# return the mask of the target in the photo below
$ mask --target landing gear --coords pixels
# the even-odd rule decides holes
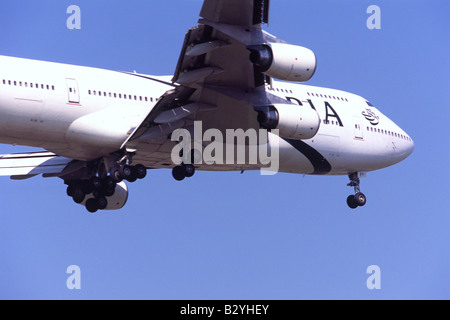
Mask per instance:
[[[108,174],[106,167],[103,163],[98,163],[94,165],[88,166],[83,174],[65,181],[67,185],[67,195],[73,199],[76,204],[84,204],[88,212],[94,213],[100,210],[104,210],[108,208],[108,197],[114,196],[117,184],[125,180],[132,182],[146,177],[147,173],[147,168],[140,164],[133,166],[124,163],[120,164],[115,163]]]
[[[172,171],[172,174],[175,180],[180,181],[184,180],[185,178],[189,178],[193,176],[195,173],[195,167],[191,164],[185,165],[187,164],[181,164],[181,165],[174,167]]]
[[[348,206],[352,209],[355,209],[366,205],[367,199],[365,195],[360,191],[360,181],[358,173],[353,173],[349,175],[350,181],[349,185],[347,186],[354,187],[355,193],[355,195],[352,195],[348,196],[347,201]]]

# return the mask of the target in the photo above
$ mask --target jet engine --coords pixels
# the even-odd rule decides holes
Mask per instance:
[[[320,119],[318,113],[312,108],[305,106],[286,104],[278,104],[274,105],[256,108],[258,115],[258,120],[262,128],[271,130],[278,129],[280,137],[297,140],[304,140],[313,138],[317,133],[320,127]]]
[[[249,47],[250,53],[250,60],[260,71],[273,78],[285,81],[296,82],[304,82],[311,79],[315,72],[317,64],[316,57],[313,51],[304,47],[281,43],[272,43],[265,45],[261,45]]]
[[[115,191],[113,195],[109,197],[106,197],[107,202],[107,206],[104,210],[118,210],[123,208],[127,202],[128,198],[128,188],[125,182],[121,182],[116,185]],[[94,198],[93,194],[89,194],[81,204],[82,205],[86,207],[86,202]]]

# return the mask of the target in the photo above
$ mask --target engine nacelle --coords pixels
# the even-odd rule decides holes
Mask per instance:
[[[253,64],[259,68],[262,72],[271,77],[281,80],[293,82],[304,82],[310,80],[314,75],[317,65],[317,61],[314,52],[309,49],[304,47],[281,43],[272,43],[270,44],[250,47],[249,49],[251,52],[250,59]]]
[[[287,104],[277,104],[274,105],[257,108],[258,114],[258,120],[262,128],[273,130],[274,129],[278,129],[281,137],[297,140],[304,140],[313,138],[317,133],[320,127],[320,118],[317,112],[312,108],[304,106]]]
[[[106,208],[103,210],[118,210],[123,208],[127,202],[128,198],[128,188],[125,182],[121,182],[116,185],[116,187],[115,192],[113,196],[109,197],[106,197],[108,204]],[[91,193],[85,199],[81,204],[81,205],[86,206],[86,201],[94,197]]]

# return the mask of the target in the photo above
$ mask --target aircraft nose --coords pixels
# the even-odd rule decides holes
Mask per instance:
[[[401,156],[405,159],[407,158],[414,152],[415,148],[415,144],[413,140],[409,135],[404,135],[406,136],[403,136],[406,141],[405,142],[403,145],[402,152],[400,153],[404,154]]]
[[[414,151],[415,149],[415,144],[413,140],[414,139],[408,138],[410,139],[409,142],[408,150],[407,151],[409,157]]]

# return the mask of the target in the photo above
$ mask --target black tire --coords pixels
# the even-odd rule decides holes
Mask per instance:
[[[123,177],[120,172],[120,169],[118,168],[114,168],[111,172],[111,176],[110,174],[111,179],[117,183],[119,183],[123,181]]]
[[[144,166],[139,164],[135,166],[135,172],[138,180],[139,179],[143,179],[145,178],[147,174],[147,170]]]
[[[121,165],[119,168],[119,172],[123,179],[127,179],[131,177],[133,172],[132,168],[130,166],[126,165]]]
[[[177,166],[173,168],[172,173],[173,176],[175,180],[180,181],[184,180],[186,177],[184,168],[181,166]]]
[[[98,210],[103,210],[107,208],[108,204],[108,202],[106,198],[104,197],[99,197],[101,198],[96,198],[97,206]]]
[[[110,197],[114,195],[115,193],[116,188],[107,188],[104,190],[104,194],[106,197]]]
[[[190,178],[195,174],[195,167],[193,165],[189,164],[190,165],[185,165],[184,168],[185,173],[185,177]]]
[[[94,191],[94,187],[93,186],[89,180],[84,180],[80,182],[81,187],[83,191],[86,195],[90,194]]]
[[[71,192],[72,193],[72,197],[75,203],[79,204],[82,203],[85,199],[86,195],[87,194],[83,192],[82,187],[82,186],[78,184],[74,184],[76,185],[73,185],[73,188]]]
[[[138,178],[137,171],[136,167],[130,167],[131,171],[131,172],[130,176],[126,178],[127,181],[131,183],[134,183]]]
[[[94,198],[90,198],[92,199],[88,199],[86,203],[86,208],[88,212],[93,213],[97,212],[99,210],[97,202],[98,201]]]
[[[114,178],[113,178],[109,176],[105,178],[103,182],[103,188],[106,189],[114,189],[116,187],[117,183]]]
[[[366,205],[367,201],[366,196],[362,193],[357,193],[354,197],[354,201],[356,205],[361,207]]]
[[[350,195],[349,197],[348,195],[347,202],[348,206],[352,209],[356,209],[358,206],[358,205],[355,200],[355,196],[354,195]]]
[[[92,187],[94,190],[102,188],[102,181],[101,179],[97,177],[94,177],[90,179],[90,183]]]
[[[75,190],[74,186],[69,184],[67,188],[66,192],[69,197],[73,197],[74,193],[74,188]]]
[[[75,193],[72,197],[74,202],[78,204],[80,204],[85,200],[86,196],[87,195],[81,192],[75,192]]]

